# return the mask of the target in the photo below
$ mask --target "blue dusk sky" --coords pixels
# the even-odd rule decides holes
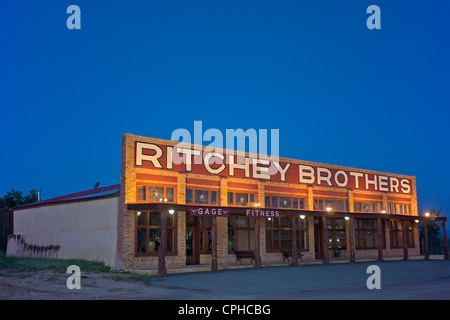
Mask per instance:
[[[178,128],[193,130],[194,121],[203,121],[203,129],[280,129],[280,155],[289,158],[416,176],[419,209],[442,208],[446,217],[450,211],[450,110],[450,1],[401,0],[245,1],[130,1],[40,0],[34,1],[6,0],[0,2],[0,97],[1,119],[0,196],[13,188],[26,192],[34,188],[41,189],[44,199],[89,189],[98,181],[103,186],[120,183],[121,134],[128,133],[170,140],[172,131]],[[77,4],[81,10],[81,30],[68,30],[66,8]],[[366,8],[377,4],[381,10],[381,29],[368,30]]]

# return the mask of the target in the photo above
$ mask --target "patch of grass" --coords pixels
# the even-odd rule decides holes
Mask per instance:
[[[147,275],[133,274],[115,274],[111,276],[112,281],[113,280],[120,281],[130,281],[143,282],[147,282],[149,278]]]
[[[73,265],[77,265],[82,272],[109,272],[110,268],[101,262],[95,262],[79,259],[71,259],[67,260],[57,259],[31,258],[22,258],[6,256],[4,254],[0,254],[0,270],[5,270],[15,272],[27,272],[41,270],[53,270],[57,272],[66,272],[68,266]]]

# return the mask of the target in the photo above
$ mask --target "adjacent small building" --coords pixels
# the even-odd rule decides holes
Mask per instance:
[[[159,268],[160,274],[164,274],[167,266],[184,266],[194,264],[211,264],[212,269],[247,259],[257,266],[287,261],[296,265],[299,260],[328,262],[332,259],[347,259],[351,261],[366,258],[382,259],[390,257],[420,256],[418,224],[424,219],[418,216],[415,177],[284,158],[274,159],[268,156],[214,149],[164,140],[124,134],[122,138],[121,184],[14,208],[14,235],[9,238],[8,254],[26,256],[51,256],[59,258],[80,258],[99,261],[126,269]]]

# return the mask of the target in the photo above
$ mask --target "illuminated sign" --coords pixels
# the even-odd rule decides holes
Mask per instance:
[[[190,210],[189,215],[192,216],[199,216],[212,217],[216,216],[223,217],[228,217],[229,215],[229,209],[224,208],[208,207],[191,207]]]
[[[153,143],[135,142],[135,166],[150,169],[161,169],[179,172],[190,172],[198,174],[264,180],[274,182],[284,182],[294,184],[301,184],[358,190],[363,190],[395,193],[410,194],[412,186],[412,179],[365,170],[356,171],[352,169],[293,160],[277,161],[255,155],[254,157],[235,154],[223,153],[201,149],[163,145]]]

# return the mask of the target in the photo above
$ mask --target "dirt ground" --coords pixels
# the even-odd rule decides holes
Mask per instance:
[[[15,272],[1,270],[0,273],[0,300],[111,300],[172,299],[183,299],[187,296],[192,296],[192,292],[179,288],[166,288],[151,285],[150,281],[142,277],[131,274],[103,273],[82,273],[81,280],[81,289],[68,289],[66,284],[69,274],[51,271]],[[159,281],[157,277],[155,281]]]
[[[81,272],[81,289],[68,289],[66,285],[69,274],[49,270],[43,271],[20,271],[9,269],[0,269],[0,300],[157,300],[161,304],[165,300],[247,300],[258,301],[266,299],[273,300],[314,300],[318,299],[359,300],[450,300],[450,261],[386,261],[384,262],[364,262],[349,264],[309,265],[228,270],[216,272],[198,272],[149,277],[127,273],[103,272]],[[370,290],[367,285],[368,276],[368,267],[374,264],[379,267],[381,288],[377,290]]]

